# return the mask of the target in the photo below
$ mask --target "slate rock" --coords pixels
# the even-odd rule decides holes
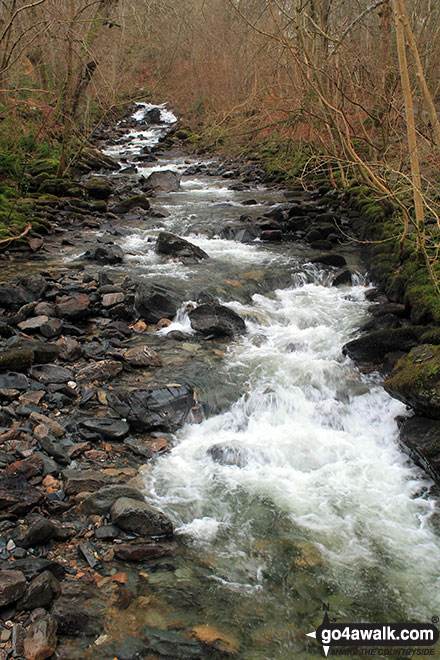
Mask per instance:
[[[84,293],[80,293],[72,295],[60,297],[57,301],[56,306],[56,310],[59,317],[71,321],[81,320],[87,317],[90,312],[90,298]]]
[[[56,650],[57,642],[57,621],[51,616],[47,615],[31,624],[28,628],[24,642],[24,655],[27,660],[45,660],[51,657]]]
[[[162,360],[154,350],[145,346],[138,346],[125,350],[123,354],[124,361],[134,367],[158,367],[163,366]]]
[[[93,492],[98,490],[108,484],[109,478],[105,475],[99,472],[91,470],[76,470],[72,469],[63,471],[63,477],[65,480],[64,490],[67,495],[75,495],[81,492]]]
[[[16,602],[25,593],[26,587],[26,579],[22,572],[15,570],[0,570],[0,608]]]
[[[169,232],[161,232],[158,237],[155,249],[156,253],[172,256],[177,258],[185,264],[195,264],[202,260],[209,258],[209,255],[197,246],[178,236]]]
[[[49,571],[61,582],[65,576],[65,569],[63,565],[57,562],[45,559],[29,556],[25,558],[14,560],[8,564],[13,569],[22,572],[27,580],[30,581],[45,571]]]
[[[81,421],[81,426],[88,430],[99,434],[106,439],[115,440],[121,440],[129,433],[129,425],[125,422],[120,421],[120,420],[108,417],[96,417]]]
[[[346,259],[341,255],[330,253],[326,253],[316,257],[311,260],[311,263],[315,264],[319,264],[336,267],[344,267],[347,263]]]
[[[113,245],[100,245],[85,253],[84,258],[103,264],[107,264],[112,265],[122,263],[124,257],[124,253],[121,247],[117,245],[111,244]]]
[[[72,373],[69,369],[53,364],[47,364],[43,365],[35,366],[30,369],[31,376],[43,384],[65,384],[73,379]]]
[[[29,379],[24,375],[20,373],[10,372],[5,374],[0,374],[0,389],[5,390],[28,390],[30,385]]]
[[[168,431],[174,431],[183,424],[195,404],[194,391],[191,386],[184,384],[173,384],[166,386],[153,386],[148,389],[129,391],[120,389],[108,394],[109,406],[123,418],[126,419],[132,429],[146,432],[156,429]]]
[[[202,304],[189,313],[190,322],[193,329],[205,335],[224,336],[234,336],[242,334],[246,331],[246,326],[244,320],[232,310],[222,305],[216,304]]]
[[[10,476],[0,475],[0,511],[7,511],[8,515],[17,516],[25,514],[38,505],[44,500],[44,494],[39,490],[30,485],[28,481],[22,476]]]
[[[132,208],[138,207],[144,210],[150,210],[150,201],[146,196],[142,195],[134,195],[117,203],[116,205],[112,207],[111,211],[117,214],[121,214],[129,212]]]
[[[126,497],[123,497],[116,500],[112,506],[111,511],[111,518],[113,523],[125,531],[138,534],[144,536],[171,536],[173,533],[173,525],[171,520],[164,514],[151,506],[145,502]]]
[[[184,293],[179,293],[177,289],[160,285],[160,284],[148,282],[141,282],[137,288],[135,295],[135,307],[141,317],[148,323],[157,323],[163,318],[172,319],[176,314],[178,309],[184,301]]]
[[[44,571],[32,580],[27,587],[26,591],[17,604],[18,609],[26,609],[30,610],[39,607],[46,607],[51,604],[53,600],[59,596],[61,592],[61,587],[59,582],[51,572],[46,570]]]
[[[440,485],[440,421],[417,415],[407,418],[401,418],[399,425],[399,442],[406,453],[433,478],[436,483]]]
[[[349,355],[353,360],[370,361],[381,360],[388,353],[398,351],[408,352],[418,344],[420,334],[423,330],[423,326],[408,326],[401,328],[380,330],[372,332],[357,339],[349,342],[343,348],[343,353]]]
[[[93,514],[100,515],[106,515],[110,510],[116,500],[125,497],[142,502],[146,501],[141,491],[131,486],[120,484],[116,484],[114,485],[104,486],[84,500],[81,505],[83,512],[89,515]]]
[[[34,294],[24,287],[9,283],[0,286],[0,307],[3,307],[9,310],[18,310],[21,306],[26,304],[35,300]]]
[[[90,383],[94,381],[103,382],[107,382],[117,376],[123,369],[122,364],[118,361],[107,359],[102,361],[93,362],[78,370],[76,374],[76,379],[80,382],[85,382]]]
[[[0,353],[0,371],[25,371],[34,363],[35,357],[34,351],[29,348],[19,348],[10,350]]]
[[[54,536],[56,529],[55,525],[47,518],[42,517],[32,523],[28,529],[18,538],[17,543],[20,546],[24,548],[35,547],[46,543]]]
[[[115,557],[122,561],[142,562],[157,559],[162,557],[175,555],[177,551],[177,545],[172,543],[167,544],[163,543],[145,544],[132,544],[122,543],[114,546]]]

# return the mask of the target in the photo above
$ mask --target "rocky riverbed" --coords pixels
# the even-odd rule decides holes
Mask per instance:
[[[272,343],[286,364],[297,355],[305,366],[297,390],[281,396],[319,402],[322,427],[348,432],[337,419],[346,401],[378,396],[375,404],[388,416],[382,433],[394,439],[381,460],[390,462],[389,478],[396,478],[394,497],[404,497],[408,519],[396,521],[419,548],[436,544],[435,534],[420,537],[415,518],[429,519],[436,506],[433,484],[399,451],[393,417],[402,414],[400,443],[433,478],[438,480],[438,417],[432,395],[433,365],[437,363],[436,328],[411,325],[410,310],[367,284],[365,264],[349,237],[363,219],[336,196],[323,190],[273,187],[257,163],[217,162],[186,152],[172,114],[160,107],[140,105],[134,115],[96,137],[100,151],[90,152],[74,185],[40,177],[37,205],[42,219],[50,220],[52,232],[43,238],[30,238],[27,251],[10,249],[3,256],[0,290],[0,659],[45,660],[164,658],[288,658],[294,652],[319,653],[303,635],[318,620],[321,600],[331,598],[340,575],[322,567],[338,549],[333,539],[305,534],[300,520],[313,514],[304,507],[292,510],[268,489],[258,492],[240,477],[254,464],[271,465],[262,440],[258,456],[240,435],[256,410],[277,410],[276,390],[284,377],[296,384],[293,366],[288,377],[271,365],[255,405],[244,409],[232,435],[214,424],[239,406],[246,390],[252,403],[253,359],[263,360]],[[233,525],[235,513],[216,520],[212,509],[189,516],[181,513],[185,501],[203,495],[205,486],[189,491],[206,468],[220,484],[224,469],[238,481],[228,484],[251,520],[259,506],[263,531],[252,532],[255,544],[230,547],[219,532],[217,545],[209,546],[210,530]],[[400,588],[394,575],[384,579],[381,602],[373,602],[366,586],[361,601],[362,616],[383,615],[390,602],[396,614],[418,612],[419,600],[409,609],[406,594],[395,600],[389,595]],[[230,579],[232,592],[209,586],[229,580],[225,554],[247,556],[249,580]],[[200,470],[182,478],[190,456],[177,454],[199,432],[198,447],[209,437]],[[426,361],[426,382],[409,388],[405,360]],[[387,376],[386,390],[434,419],[405,415],[405,408],[380,391],[378,371]],[[247,600],[261,589],[265,578],[277,586],[253,609]],[[336,594],[332,605],[347,613],[355,595],[348,584],[346,595]],[[358,435],[362,425],[381,426],[360,407]],[[275,472],[281,484],[287,459],[279,455]],[[345,451],[333,435],[327,458]],[[282,329],[282,340],[266,331],[274,318]],[[283,609],[284,597],[298,609],[289,628],[289,608]],[[291,427],[302,412],[286,403]],[[298,297],[318,290],[317,309],[308,317],[314,299]],[[338,389],[327,401],[310,391]],[[209,544],[200,549],[189,525]],[[339,371],[326,380],[325,360]],[[366,569],[369,581],[378,564],[371,560]],[[305,344],[318,352],[311,363]],[[305,496],[324,486],[317,480]],[[280,618],[271,630],[270,611]],[[302,532],[293,535],[291,518]],[[295,325],[298,336],[289,337],[288,330]],[[299,479],[318,467],[310,464]],[[417,583],[418,568],[407,582]],[[175,483],[166,485],[167,469]],[[290,316],[294,305],[301,317]],[[318,353],[328,343],[329,354]]]

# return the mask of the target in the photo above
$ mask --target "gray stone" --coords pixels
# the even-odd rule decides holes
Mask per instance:
[[[22,572],[14,570],[4,570],[0,572],[0,607],[3,607],[15,602],[23,595],[26,589],[26,579]]]
[[[146,346],[137,346],[130,349],[125,350],[123,354],[124,360],[132,366],[135,367],[158,367],[163,366],[163,362],[156,352]]]
[[[66,368],[53,364],[47,364],[43,365],[35,366],[30,369],[31,376],[43,384],[63,384],[72,380],[72,372]]]
[[[177,258],[185,264],[195,264],[202,260],[209,258],[209,255],[197,246],[184,239],[169,232],[161,232],[158,237],[155,249],[157,253],[171,256]]]
[[[116,500],[124,497],[141,502],[145,501],[142,492],[135,488],[127,485],[117,484],[115,485],[105,486],[85,499],[81,505],[82,510],[89,515],[93,514],[104,515],[109,512]]]
[[[18,609],[34,609],[38,607],[46,607],[56,598],[60,595],[61,591],[60,583],[50,571],[44,571],[30,582],[23,597],[18,601],[17,605]]]
[[[42,517],[31,524],[31,525],[22,535],[17,541],[17,544],[24,548],[34,547],[46,543],[54,536],[56,529],[55,525],[48,519]]]
[[[101,304],[105,308],[109,308],[117,304],[122,303],[125,299],[125,295],[119,291],[115,293],[108,293],[103,295]]]
[[[216,304],[204,304],[199,306],[194,310],[189,313],[190,322],[193,329],[205,335],[222,336],[235,336],[243,333],[247,330],[244,320],[232,310],[227,307]]]
[[[112,244],[113,245],[101,245],[85,253],[84,257],[90,260],[97,261],[97,263],[114,265],[115,264],[122,263],[124,256],[123,250],[120,246]]]
[[[173,533],[173,525],[171,520],[161,512],[155,509],[146,503],[131,498],[123,497],[115,501],[111,509],[111,514],[112,522],[125,531],[134,533],[145,536],[171,536]]]
[[[148,323],[156,323],[163,318],[172,319],[176,314],[178,309],[184,301],[185,294],[179,292],[176,288],[166,287],[156,283],[147,282],[140,283],[136,291],[135,298],[135,308],[143,319]]]
[[[89,431],[97,433],[107,439],[116,440],[121,440],[129,433],[129,426],[128,424],[117,419],[106,417],[97,417],[83,420],[80,425]]]
[[[143,188],[152,189],[158,192],[176,192],[180,190],[180,177],[176,172],[169,170],[160,170],[152,173],[146,180]]]

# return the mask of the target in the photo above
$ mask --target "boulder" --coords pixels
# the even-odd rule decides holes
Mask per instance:
[[[440,419],[440,345],[420,345],[410,351],[408,355],[401,358],[397,363],[389,376],[384,383],[385,390],[392,396],[410,406],[417,412],[430,418]]]
[[[152,189],[158,192],[176,192],[180,190],[180,184],[181,178],[177,173],[171,170],[160,170],[152,173],[146,180],[144,187],[146,189]]]
[[[111,209],[112,213],[121,214],[128,213],[132,209],[136,207],[149,211],[150,207],[150,202],[148,198],[144,195],[132,195],[132,196],[115,204]]]
[[[12,310],[18,310],[21,306],[26,304],[35,300],[35,295],[30,291],[22,286],[7,283],[0,286],[0,307]]]
[[[144,118],[145,121],[149,123],[155,124],[159,124],[162,122],[161,117],[161,112],[160,108],[156,107],[153,107],[145,113]]]
[[[28,556],[22,559],[16,559],[9,563],[10,568],[22,572],[28,581],[33,580],[38,575],[39,575],[45,571],[49,571],[60,581],[64,579],[66,570],[63,565],[57,562],[46,559],[39,558],[31,556]]]
[[[437,484],[440,484],[440,421],[428,418],[418,415],[412,417],[406,418],[400,420],[400,425],[399,441],[404,451],[435,480]]]
[[[88,251],[84,254],[84,258],[103,264],[115,265],[113,264],[123,263],[124,253],[121,247],[115,244],[108,244],[104,245],[100,245]]]
[[[106,382],[117,376],[122,370],[122,364],[118,361],[106,359],[97,362],[93,362],[78,370],[76,377],[79,382],[87,382],[89,383],[94,381],[101,382]]]
[[[82,292],[71,296],[64,296],[58,299],[56,306],[57,313],[60,318],[67,319],[72,321],[84,319],[90,314],[90,301],[88,296]]]
[[[108,398],[109,406],[122,417],[126,419],[132,429],[146,432],[156,429],[168,431],[174,431],[183,424],[195,404],[194,391],[191,386],[184,384],[172,384],[161,386],[153,386],[147,389],[129,391],[120,389],[109,393]]]
[[[96,417],[81,421],[81,426],[91,432],[97,433],[106,439],[115,440],[121,440],[129,433],[129,425],[125,422],[109,417]]]
[[[186,240],[169,232],[161,232],[158,237],[155,249],[157,253],[167,255],[178,258],[183,264],[194,264],[204,259],[209,258],[208,254],[198,247]]]
[[[103,295],[101,303],[103,308],[110,308],[116,305],[124,302],[125,298],[124,293],[120,292],[115,292],[113,293],[108,293]]]
[[[242,468],[248,464],[248,460],[246,452],[243,448],[230,444],[220,443],[210,447],[207,451],[207,454],[211,457],[213,461],[222,465],[231,466],[236,466]]]
[[[115,171],[120,169],[120,166],[118,162],[97,149],[89,148],[82,152],[78,161],[76,164],[80,170],[85,172],[96,171],[101,169],[111,171]]]
[[[347,263],[344,256],[331,253],[325,253],[312,259],[311,263],[315,264],[319,264],[336,267],[344,267]]]
[[[84,513],[88,515],[104,515],[108,514],[116,500],[124,497],[141,502],[146,501],[141,491],[128,485],[117,484],[103,487],[88,497],[82,502],[81,507]]]
[[[47,615],[31,624],[28,628],[24,642],[24,657],[28,660],[45,660],[53,655],[56,649],[57,643],[57,621],[52,617]]]
[[[112,187],[109,181],[106,179],[98,177],[93,177],[83,182],[84,187],[88,193],[91,198],[101,200],[107,200],[110,196],[112,191]]]
[[[173,525],[171,520],[161,512],[144,502],[126,497],[122,497],[115,501],[111,509],[111,518],[113,523],[125,531],[138,534],[144,536],[171,536],[173,533]]]
[[[184,301],[184,297],[174,288],[166,287],[156,283],[146,282],[141,282],[137,288],[135,296],[135,307],[139,314],[148,323],[158,323],[162,318],[172,319],[176,314],[178,309]]]
[[[25,593],[26,587],[26,579],[22,572],[14,570],[0,570],[0,608],[15,602]]]
[[[202,304],[189,313],[190,322],[193,329],[205,335],[224,336],[224,335],[233,337],[237,335],[242,334],[246,331],[246,326],[244,320],[232,310],[227,307],[217,304]]]
[[[408,352],[418,344],[420,334],[424,329],[420,326],[408,326],[403,328],[387,329],[374,331],[348,343],[343,348],[343,353],[350,356],[353,360],[368,361],[382,360],[387,353],[398,351]]]

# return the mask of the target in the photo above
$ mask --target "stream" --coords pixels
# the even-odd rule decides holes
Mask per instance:
[[[129,612],[114,612],[110,627],[115,631],[147,624],[165,628],[177,621],[184,627],[212,626],[225,636],[219,650],[227,654],[235,649],[242,660],[281,660],[323,657],[321,647],[304,635],[320,625],[324,602],[339,621],[387,622],[412,620],[427,621],[440,610],[439,570],[440,546],[435,524],[437,507],[430,480],[398,448],[396,416],[406,414],[405,406],[392,398],[381,387],[379,374],[363,374],[341,350],[369,317],[366,292],[371,288],[355,250],[347,246],[343,252],[355,272],[352,286],[332,287],[333,269],[311,264],[312,249],[299,243],[244,243],[219,237],[219,226],[244,214],[255,217],[287,200],[283,191],[255,184],[234,191],[235,178],[209,176],[190,167],[204,162],[172,151],[159,157],[158,162],[139,165],[137,174],[145,177],[157,169],[171,169],[183,175],[179,192],[157,194],[154,201],[165,217],[146,222],[134,217],[123,220],[117,241],[126,254],[124,265],[111,270],[140,278],[155,278],[184,289],[186,301],[192,301],[200,290],[216,297],[246,320],[247,332],[240,340],[191,340],[186,347],[193,357],[189,366],[170,366],[170,378],[195,384],[206,414],[200,423],[188,423],[177,433],[173,449],[142,470],[142,484],[147,500],[172,518],[185,549],[174,561],[166,560],[145,581],[145,594]],[[207,252],[210,259],[193,266],[167,260],[154,252],[155,235],[164,229],[183,236]],[[108,144],[106,153],[129,164],[144,148],[155,144],[165,128],[132,129],[123,143]],[[171,326],[154,334],[152,344],[159,353],[172,349],[171,330],[191,331],[186,307],[182,307]],[[140,104],[134,116],[140,123],[150,106]],[[163,107],[162,120],[173,124],[175,117]],[[72,249],[62,258],[70,261],[81,257]]]

